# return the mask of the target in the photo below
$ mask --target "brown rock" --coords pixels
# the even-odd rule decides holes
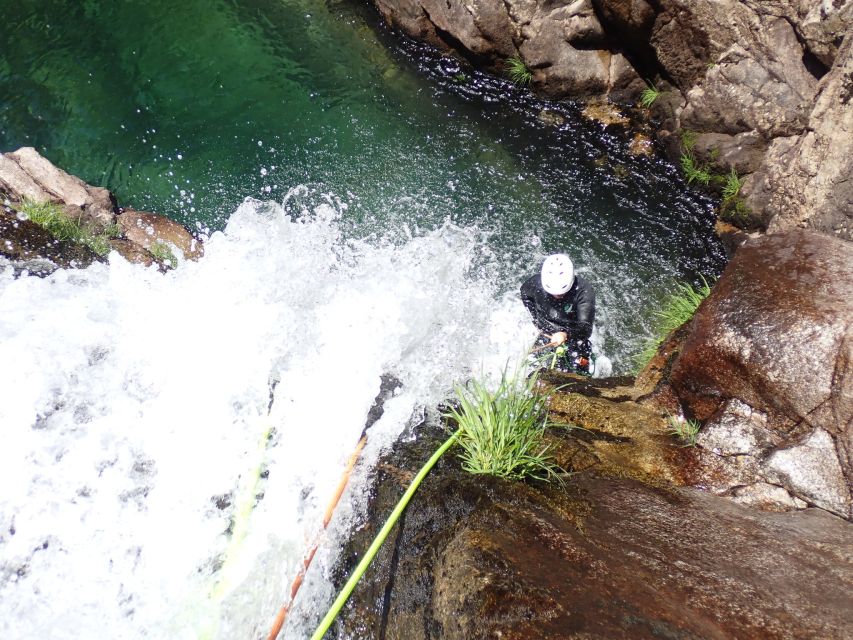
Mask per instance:
[[[439,637],[449,640],[523,639],[578,640],[682,638],[686,639],[769,640],[843,637],[853,621],[850,593],[853,589],[853,566],[850,561],[853,533],[847,522],[816,510],[790,514],[770,514],[751,510],[699,491],[652,488],[633,481],[578,474],[567,485],[533,486],[462,474],[446,467],[426,478],[396,534],[358,585],[340,627],[341,636],[414,640]],[[358,532],[343,557],[355,559],[381,524],[381,518]],[[399,495],[400,488],[392,481],[377,489],[379,497]],[[390,506],[373,505],[372,513],[386,513]]]
[[[46,275],[58,268],[85,268],[94,262],[102,260],[99,256],[85,246],[79,244],[59,241],[45,229],[30,220],[20,220],[12,209],[0,206],[0,255],[11,261],[16,271],[26,270],[31,274]]]
[[[156,244],[161,243],[178,250],[185,259],[197,259],[203,255],[203,247],[200,241],[195,238],[181,225],[163,216],[157,214],[126,209],[116,219],[126,239],[149,251]]]
[[[138,244],[126,239],[115,238],[110,240],[110,247],[129,262],[146,266],[150,266],[156,262],[153,255]]]
[[[652,140],[647,135],[638,132],[633,137],[629,145],[628,150],[631,155],[638,156],[651,156],[654,152],[654,145]]]
[[[781,437],[784,447],[796,446],[820,428],[833,439],[839,463],[848,484],[847,495],[839,499],[824,495],[823,504],[849,503],[849,484],[853,478],[853,325],[853,245],[811,232],[795,231],[761,238],[744,244],[737,252],[709,297],[700,307],[693,320],[691,332],[673,366],[670,382],[686,409],[703,422],[719,411],[727,400],[735,398],[768,415],[768,428]],[[820,503],[799,485],[790,484],[785,487],[812,504]]]
[[[613,125],[627,126],[631,121],[627,118],[617,106],[609,102],[603,102],[595,101],[587,104],[582,111],[582,115],[588,119],[597,122],[606,126]]]

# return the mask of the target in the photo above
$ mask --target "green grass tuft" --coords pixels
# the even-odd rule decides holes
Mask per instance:
[[[680,131],[681,144],[683,151],[687,154],[691,154],[695,146],[698,136],[697,132],[686,129]]]
[[[520,56],[516,55],[509,58],[506,62],[506,72],[507,76],[513,83],[524,86],[529,85],[532,81],[532,73],[521,58]]]
[[[109,225],[100,235],[95,235],[86,230],[79,222],[68,217],[63,211],[61,205],[50,202],[39,202],[25,199],[20,206],[20,211],[26,215],[30,220],[43,227],[58,240],[83,244],[100,256],[106,256],[111,248],[108,239],[119,236],[120,231],[118,225]]]
[[[734,167],[732,167],[730,173],[725,178],[725,183],[722,190],[722,194],[724,202],[733,201],[739,194],[745,179],[739,177]]]
[[[689,184],[697,182],[707,186],[711,179],[711,175],[705,167],[698,165],[691,153],[684,153],[681,157],[681,167]]]
[[[677,283],[674,291],[668,298],[661,310],[654,313],[658,320],[655,330],[655,336],[646,341],[642,349],[634,358],[637,372],[642,370],[655,355],[659,347],[670,333],[691,319],[701,303],[711,293],[711,287],[704,276],[700,276],[702,283],[699,287],[695,288],[689,284]]]
[[[639,102],[644,108],[650,108],[659,97],[661,93],[657,88],[650,84],[647,84],[647,87],[642,91]]]
[[[534,374],[526,378],[519,372],[509,378],[505,371],[497,388],[492,392],[482,383],[475,380],[464,387],[455,387],[459,407],[453,407],[443,415],[457,423],[462,430],[458,442],[462,450],[460,454],[463,468],[470,473],[492,475],[507,479],[535,478],[546,481],[556,477],[560,470],[548,454],[549,447],[543,444],[544,431],[547,425],[547,406],[549,394],[536,393],[538,376]]]
[[[679,439],[684,447],[695,446],[698,438],[698,434],[701,425],[695,420],[684,419],[683,417],[669,415],[667,419],[668,423],[668,432]]]
[[[149,247],[148,251],[158,260],[163,263],[168,265],[173,268],[177,267],[178,262],[169,245],[161,241],[156,241]]]

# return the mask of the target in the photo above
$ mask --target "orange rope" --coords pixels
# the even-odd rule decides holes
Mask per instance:
[[[289,600],[280,609],[275,619],[269,634],[266,640],[276,640],[285,622],[289,610],[304,580],[306,574],[320,543],[320,535],[327,527],[348,483],[352,471],[366,443],[367,436],[363,435],[349,459],[344,472],[332,498],[324,514],[322,526],[308,552],[303,559],[302,566],[293,581],[291,586]]]

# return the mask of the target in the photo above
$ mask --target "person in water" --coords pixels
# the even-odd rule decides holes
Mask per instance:
[[[566,254],[556,254],[548,257],[544,262],[540,272],[529,277],[521,286],[521,299],[531,315],[534,323],[541,332],[536,345],[552,344],[555,348],[557,357],[555,367],[561,370],[588,374],[591,355],[590,337],[595,316],[595,297],[593,289],[587,281],[576,274],[571,260]]]

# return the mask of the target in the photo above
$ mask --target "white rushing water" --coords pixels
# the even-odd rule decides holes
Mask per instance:
[[[414,411],[445,399],[453,383],[484,371],[495,372],[518,356],[534,333],[516,293],[500,295],[489,278],[489,250],[480,232],[451,225],[398,242],[344,240],[339,231],[340,206],[330,202],[294,219],[279,205],[246,202],[206,244],[206,257],[165,274],[126,262],[117,256],[84,270],[60,270],[47,278],[0,276],[0,636],[5,640],[40,638],[264,638],[308,546],[317,533],[324,508],[359,437],[384,373],[394,374],[403,385],[369,435],[368,461],[402,432]],[[334,545],[322,545],[285,637],[303,638],[333,597],[322,576],[334,558]],[[331,526],[340,533],[360,507],[358,488],[348,493]],[[253,482],[262,467],[270,473],[257,489]],[[271,380],[278,380],[269,415]]]

